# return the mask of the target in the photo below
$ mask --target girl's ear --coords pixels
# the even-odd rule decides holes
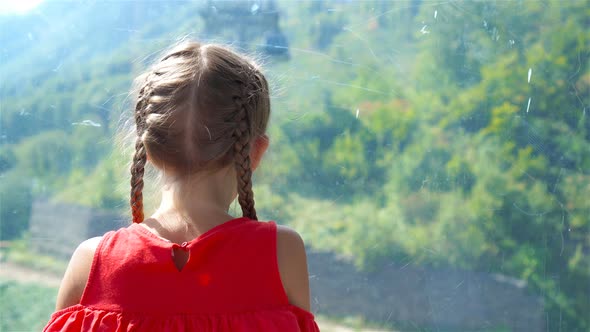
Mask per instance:
[[[251,165],[252,171],[256,170],[263,157],[263,156],[267,149],[269,145],[269,137],[266,135],[261,135],[256,138],[253,143],[251,149],[250,153]]]

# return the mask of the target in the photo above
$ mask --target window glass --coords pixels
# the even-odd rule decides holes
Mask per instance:
[[[39,330],[48,320],[67,260],[80,242],[131,222],[128,204],[133,97],[130,93],[133,78],[147,68],[167,46],[183,38],[226,44],[259,59],[272,86],[272,119],[268,130],[271,147],[254,179],[254,193],[260,219],[275,220],[299,230],[307,244],[313,310],[323,331],[587,331],[590,327],[590,105],[588,6],[587,1],[420,1],[215,1],[185,2],[151,1],[66,2],[48,0],[0,4],[0,331]],[[158,205],[157,172],[152,169],[146,180],[146,215]],[[239,205],[234,204],[231,213],[240,215]]]

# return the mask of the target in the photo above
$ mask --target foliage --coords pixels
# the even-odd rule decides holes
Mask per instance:
[[[24,233],[22,237],[17,240],[11,241],[7,250],[2,259],[20,266],[31,268],[37,271],[48,273],[50,275],[57,275],[61,276],[65,271],[67,266],[67,262],[57,258],[41,253],[36,252],[30,248],[31,239],[28,233]]]
[[[45,287],[34,284],[22,284],[12,281],[0,281],[0,318],[0,331],[40,331],[48,320],[54,308],[57,289]]]
[[[43,177],[52,177],[56,175],[68,174],[71,170],[72,152],[70,141],[65,133],[56,129],[55,131],[45,131],[22,142],[19,146],[15,147],[17,158],[17,163],[20,169],[30,176],[37,175]]]

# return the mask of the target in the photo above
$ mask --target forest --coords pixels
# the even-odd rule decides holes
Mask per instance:
[[[26,14],[0,17],[0,241],[27,239],[32,200],[39,197],[128,214],[129,132],[133,97],[130,93],[133,78],[155,60],[162,49],[183,38],[228,44],[259,59],[272,85],[272,117],[269,129],[271,148],[253,182],[259,218],[279,221],[297,229],[312,249],[332,251],[352,259],[360,269],[371,271],[391,262],[497,273],[524,280],[529,292],[543,296],[548,331],[590,331],[590,290],[590,48],[590,7],[587,1],[453,1],[316,1],[170,2],[47,2]],[[267,11],[277,12],[288,56],[273,56],[270,35],[250,22]],[[203,17],[226,11],[237,13],[233,25],[211,28]],[[146,182],[152,209],[158,200],[155,176]]]

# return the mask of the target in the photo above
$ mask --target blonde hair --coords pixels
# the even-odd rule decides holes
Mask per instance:
[[[130,203],[134,223],[143,222],[143,180],[148,153],[151,161],[156,167],[181,177],[203,171],[211,171],[225,167],[233,163],[236,169],[238,199],[244,217],[257,219],[252,188],[250,157],[250,145],[255,138],[265,133],[270,114],[270,104],[268,83],[258,66],[253,62],[223,46],[193,42],[183,42],[170,50],[146,72],[136,79],[138,93],[134,114],[137,136],[131,169],[131,192]]]

